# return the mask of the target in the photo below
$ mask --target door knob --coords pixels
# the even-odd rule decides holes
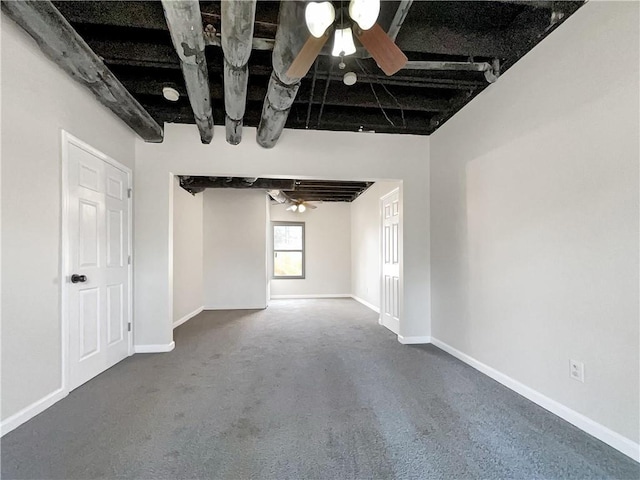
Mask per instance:
[[[73,274],[71,277],[71,282],[74,283],[83,283],[87,281],[87,277],[84,275]]]

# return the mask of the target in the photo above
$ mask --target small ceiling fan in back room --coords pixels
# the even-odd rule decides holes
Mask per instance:
[[[310,36],[288,70],[287,75],[293,78],[301,78],[305,76],[333,32],[334,40],[332,55],[342,57],[355,53],[356,49],[353,38],[354,34],[371,55],[386,75],[391,76],[404,67],[407,62],[407,57],[387,34],[377,22],[380,9],[380,0],[351,0],[347,9],[342,1],[337,12],[331,1],[307,3],[305,14],[305,19]]]
[[[308,209],[316,209],[317,206],[310,202],[305,201],[301,200],[295,200],[297,201],[292,201],[290,205],[285,210],[290,211],[301,213],[305,212]]]

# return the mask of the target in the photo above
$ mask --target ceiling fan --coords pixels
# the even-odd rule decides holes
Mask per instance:
[[[295,200],[297,201],[293,201],[291,205],[286,208],[286,211],[291,211],[295,212],[302,213],[308,209],[315,209],[318,207],[317,206],[309,202],[308,202],[301,200]]]
[[[376,21],[380,10],[380,0],[350,0],[347,12],[345,7],[341,6],[339,10],[339,17],[335,26],[334,43],[331,55],[342,57],[355,53],[356,49],[353,39],[353,33],[375,60],[386,75],[391,76],[404,67],[408,60],[406,56]],[[287,76],[294,78],[301,78],[306,75],[326,42],[329,38],[336,18],[336,11],[331,1],[307,3],[305,13],[305,19],[307,27],[311,35],[295,58],[287,72]]]

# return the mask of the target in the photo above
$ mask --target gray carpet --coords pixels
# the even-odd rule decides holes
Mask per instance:
[[[640,465],[432,346],[402,346],[391,333],[377,324],[377,315],[353,300],[275,300],[266,311],[205,312],[175,330],[176,349],[168,354],[134,355],[71,393],[67,398],[2,439],[2,478],[225,478],[229,479],[468,478],[614,478],[639,479]]]

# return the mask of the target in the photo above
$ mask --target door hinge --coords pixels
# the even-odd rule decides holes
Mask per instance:
[[[128,326],[128,332],[131,332],[131,324],[129,321]]]
[[[129,199],[130,198],[132,197],[132,190],[130,187],[127,191],[127,195]]]

